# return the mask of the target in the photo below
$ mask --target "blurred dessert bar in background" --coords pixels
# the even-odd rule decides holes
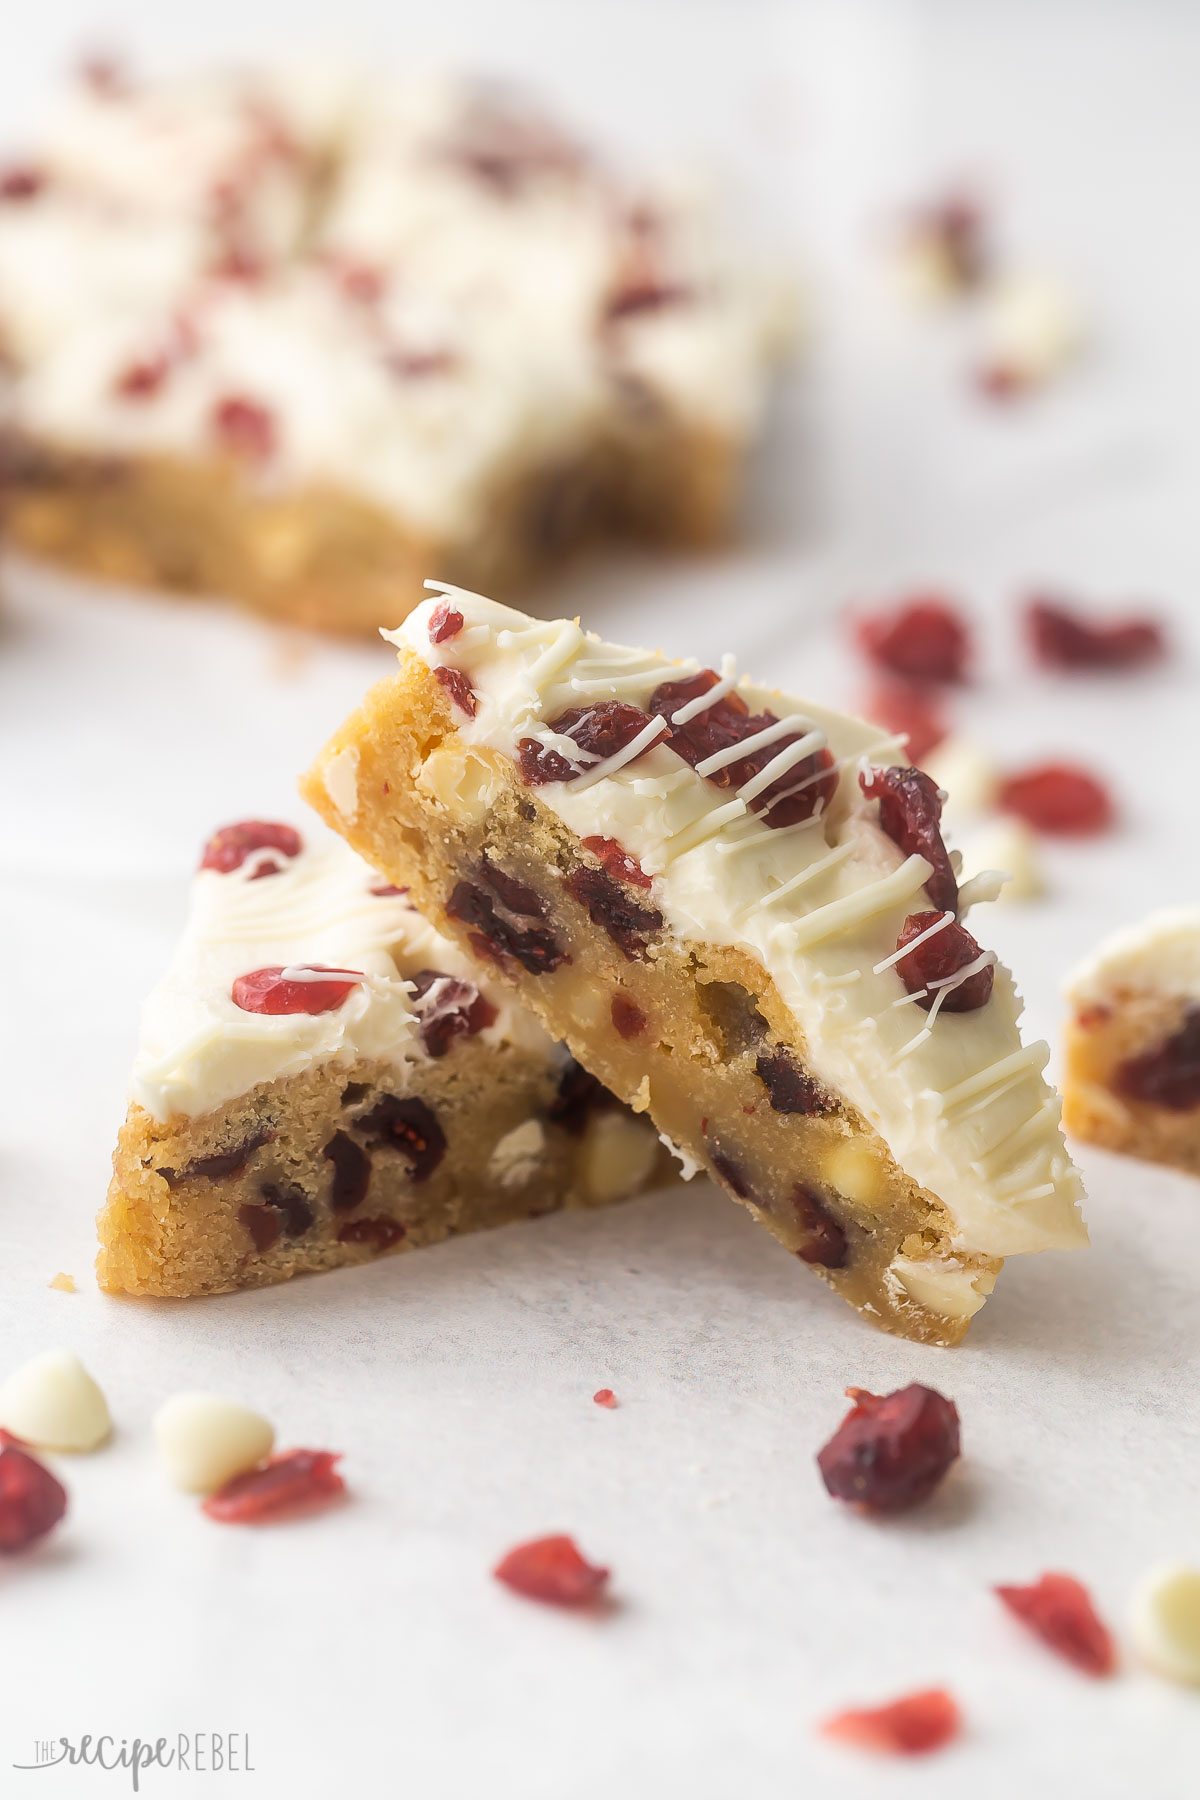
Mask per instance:
[[[757,434],[790,325],[786,284],[743,253],[698,185],[631,180],[506,90],[443,76],[395,83],[310,67],[140,83],[112,64],[87,64],[28,156],[0,165],[0,354],[4,370],[2,484],[8,534],[15,544],[95,575],[178,590],[223,594],[271,615],[327,629],[359,632],[397,623],[429,574],[510,592],[584,542],[627,534],[675,545],[708,545],[729,533],[746,455]]]

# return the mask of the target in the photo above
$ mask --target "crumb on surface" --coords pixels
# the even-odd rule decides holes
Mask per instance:
[[[65,1292],[72,1293],[78,1291],[74,1277],[69,1273],[58,1271],[48,1284],[50,1288]]]

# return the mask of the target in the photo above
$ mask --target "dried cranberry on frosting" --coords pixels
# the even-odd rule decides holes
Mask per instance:
[[[691,677],[659,684],[650,699],[650,711],[669,720],[671,727],[670,748],[716,787],[738,791],[808,733],[800,728],[730,759],[724,754],[781,723],[771,710],[752,715],[745,700],[735,692],[728,692],[681,722],[677,715],[716,687],[721,679],[714,670],[706,669]],[[750,810],[761,815],[766,823],[776,829],[801,822],[829,804],[837,787],[837,774],[832,753],[824,745],[788,768],[748,801]],[[724,758],[718,767],[704,767],[716,757]]]

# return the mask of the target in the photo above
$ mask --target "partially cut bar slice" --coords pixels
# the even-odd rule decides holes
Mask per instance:
[[[1070,1133],[1118,1151],[1200,1174],[1200,906],[1159,909],[1137,924],[1110,935],[1071,976],[1065,988],[1073,1013],[1067,1028],[1063,1118]]]
[[[374,866],[408,882],[428,915],[517,991],[596,1077],[650,1116],[690,1164],[705,1168],[861,1312],[901,1335],[946,1344],[961,1338],[1006,1255],[1084,1244],[1078,1178],[1062,1145],[1058,1101],[1042,1079],[1047,1047],[1021,1045],[1013,980],[960,924],[969,903],[997,890],[989,877],[961,894],[937,824],[941,801],[930,778],[898,764],[899,745],[861,722],[736,681],[731,658],[721,673],[604,643],[569,622],[542,623],[474,595],[448,589],[419,608],[395,635],[401,665],[332,741],[305,782],[306,795]]]
[[[418,914],[405,893],[380,880],[341,842],[317,828],[307,842],[289,825],[250,820],[215,834],[197,876],[188,926],[171,968],[145,1005],[130,1108],[114,1158],[114,1176],[100,1222],[99,1282],[108,1291],[182,1297],[261,1285],[429,1244],[458,1233],[567,1207],[599,1205],[671,1178],[669,1158],[649,1125],[617,1105],[500,985],[482,976]]]

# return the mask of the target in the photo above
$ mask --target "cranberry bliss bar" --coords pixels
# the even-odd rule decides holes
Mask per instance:
[[[566,1207],[598,1205],[670,1178],[670,1160],[647,1121],[636,1120],[563,1052],[503,986],[474,974],[463,955],[337,839],[304,842],[291,826],[253,820],[219,831],[205,850],[185,936],[169,972],[145,1005],[128,1118],[121,1132],[100,1229],[99,1280],[106,1290],[182,1297],[259,1285],[432,1243],[457,1233]]]
[[[898,1334],[945,1344],[961,1338],[1006,1255],[1084,1244],[1077,1176],[1062,1145],[1058,1102],[1041,1077],[1047,1047],[1021,1045],[1013,980],[961,923],[970,903],[996,891],[990,877],[961,892],[939,830],[940,794],[928,776],[897,764],[898,744],[861,722],[736,681],[731,658],[720,672],[604,643],[569,622],[541,623],[477,596],[449,589],[416,610],[396,634],[400,674],[376,687],[306,778],[306,795],[374,866],[407,881],[427,914],[516,990],[599,1079],[650,1117],[686,1162],[707,1170],[859,1310]]]
[[[1158,910],[1139,924],[1111,935],[1066,984],[1072,1015],[1067,1032],[1067,1067],[1064,1088],[1064,1121],[1074,1135],[1117,1150],[1200,1174],[1200,906]]]
[[[706,542],[727,531],[745,452],[756,435],[780,344],[780,294],[727,239],[705,197],[626,180],[528,106],[490,87],[447,79],[394,84],[276,70],[149,83],[90,68],[28,162],[0,167],[0,360],[11,377],[5,481],[13,542],[104,577],[228,595],[267,613],[328,629],[364,632],[396,621],[431,565],[476,584],[513,589],[587,536],[628,530],[674,542]]]

